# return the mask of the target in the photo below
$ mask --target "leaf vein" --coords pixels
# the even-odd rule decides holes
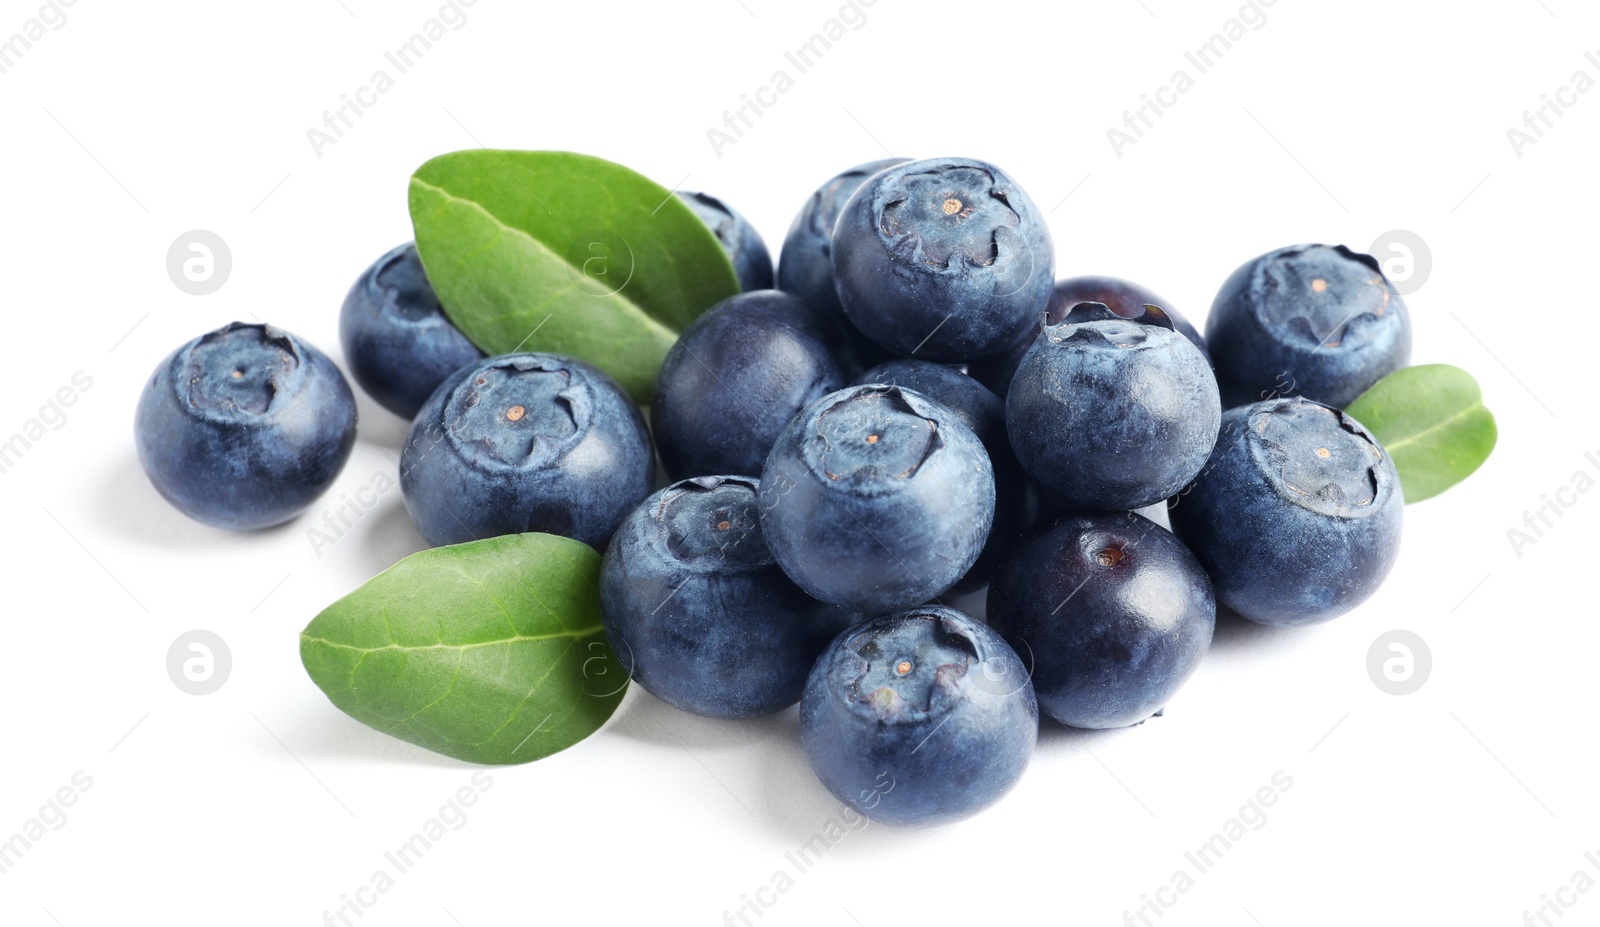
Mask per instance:
[[[1417,442],[1429,435],[1444,429],[1456,421],[1485,407],[1481,402],[1459,412],[1437,423],[1419,431],[1407,435],[1391,443],[1384,443],[1384,448],[1392,454],[1395,450]]]
[[[303,634],[304,640],[326,646],[369,654],[386,651],[463,650],[517,643],[565,639],[577,640],[603,631],[602,624],[589,627],[540,635],[517,635],[505,638],[464,644],[439,643],[426,645],[406,645],[393,643],[379,647],[362,647]]]

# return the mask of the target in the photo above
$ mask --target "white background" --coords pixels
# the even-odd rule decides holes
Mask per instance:
[[[973,820],[936,830],[852,832],[803,875],[784,859],[840,810],[803,765],[792,712],[754,723],[718,723],[677,713],[635,690],[606,729],[573,749],[529,766],[491,769],[491,790],[358,923],[476,927],[531,923],[728,924],[784,868],[796,882],[752,923],[879,927],[914,922],[1121,924],[1280,769],[1294,785],[1158,922],[1168,925],[1519,924],[1600,851],[1591,718],[1599,631],[1593,589],[1600,493],[1583,494],[1538,542],[1514,551],[1506,532],[1583,470],[1600,479],[1594,387],[1597,92],[1587,92],[1519,157],[1505,133],[1582,70],[1599,80],[1600,14],[1575,0],[1519,0],[1479,5],[1281,0],[1202,77],[1184,59],[1240,10],[1235,1],[1117,0],[1080,4],[878,2],[740,141],[715,156],[705,130],[763,86],[839,5],[765,0],[579,5],[482,0],[336,144],[315,155],[305,133],[440,8],[435,0],[297,0],[275,4],[78,2],[0,78],[4,176],[0,232],[6,319],[0,438],[20,428],[80,369],[93,384],[0,481],[0,522],[6,529],[0,840],[82,771],[94,784],[0,880],[0,923],[17,926],[322,924],[475,770],[365,729],[330,706],[300,668],[296,634],[316,612],[420,544],[394,490],[320,558],[305,535],[326,509],[388,470],[404,424],[362,397],[361,440],[329,497],[287,528],[236,536],[191,523],[159,499],[136,464],[130,428],[141,382],[171,349],[206,330],[253,315],[282,325],[339,357],[335,317],[346,288],[366,264],[410,234],[405,195],[408,172],[434,153],[479,146],[584,150],[630,165],[666,185],[713,191],[749,215],[774,249],[809,191],[838,170],[884,155],[984,157],[1006,168],[1050,215],[1059,275],[1103,272],[1142,281],[1198,321],[1227,273],[1280,244],[1321,240],[1365,249],[1388,229],[1412,230],[1432,248],[1432,274],[1411,296],[1418,362],[1454,362],[1477,375],[1502,428],[1496,455],[1471,481],[1407,512],[1403,554],[1382,592],[1333,624],[1289,632],[1223,622],[1209,660],[1163,718],[1133,730],[1082,735],[1046,725],[1032,768],[1010,798]],[[1414,696],[1384,695],[1365,670],[1369,645],[1394,627],[1418,632],[1433,651],[1433,676]],[[178,691],[165,671],[168,645],[194,627],[221,634],[234,656],[227,685],[203,698]],[[198,227],[231,245],[232,277],[209,297],[181,293],[165,272],[168,245]],[[1196,82],[1151,130],[1117,157],[1106,132],[1184,67]],[[1600,892],[1566,892],[1568,924],[1600,920]],[[0,39],[38,12],[37,0],[4,0]]]

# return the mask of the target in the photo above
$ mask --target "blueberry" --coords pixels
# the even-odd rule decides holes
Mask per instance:
[[[267,527],[292,519],[326,491],[347,461],[354,443],[357,423],[354,398],[342,374],[327,356],[286,331],[272,326],[235,322],[184,344],[160,364],[143,390],[136,412],[135,435],[139,460],[156,489],[186,516],[215,527],[244,530]]]
[[[886,352],[860,334],[846,318],[835,288],[832,263],[832,234],[839,215],[851,195],[872,175],[910,159],[891,158],[861,164],[837,175],[817,189],[795,217],[783,243],[777,270],[777,287],[797,296],[832,320],[845,337],[848,347],[842,356],[857,371],[886,358]]]
[[[1409,364],[1412,337],[1409,316],[1401,296],[1373,258],[1342,246],[1296,245],[1271,252],[1242,265],[1225,282],[1216,297],[1207,320],[1206,335],[1225,405],[1231,407],[1278,396],[1300,395],[1342,409],[1382,377]]]
[[[1191,342],[1170,328],[1117,317],[1100,304],[1081,304],[1061,323],[1047,327],[1021,363],[1007,397],[1007,428],[1017,457],[1029,475],[1073,504],[1095,509],[1124,510],[1140,508],[1165,499],[1184,487],[1204,465],[1218,434],[1221,412],[1216,383],[1205,357]]]
[[[878,383],[910,389],[948,407],[976,434],[989,456],[996,482],[996,504],[993,524],[983,550],[974,566],[949,591],[956,595],[972,592],[988,582],[1010,542],[1022,528],[1027,501],[1027,479],[1012,452],[1006,431],[1004,403],[986,387],[954,367],[929,361],[906,358],[886,362],[865,372],[857,381],[862,384]]]
[[[905,158],[891,158],[864,163],[837,175],[817,189],[794,219],[783,243],[777,270],[777,288],[798,296],[808,304],[842,320],[843,314],[834,285],[831,242],[837,219],[848,199],[870,177],[890,167],[907,162]]]
[[[611,644],[625,668],[646,690],[679,709],[708,717],[747,718],[780,710],[799,700],[808,670],[829,641],[853,621],[853,614],[810,598],[788,580],[773,559],[761,531],[759,486],[753,478],[710,476],[678,482],[654,494],[623,521],[605,553],[600,582],[600,611]]]
[[[875,174],[854,193],[839,216],[832,245],[836,288],[847,318],[866,336],[898,354],[947,361],[966,361],[997,353],[1023,337],[1045,308],[1050,294],[1054,260],[1049,232],[1043,218],[1026,194],[1003,171],[982,161],[946,158],[907,162]]]
[[[901,826],[939,824],[970,816],[1001,799],[1023,775],[1038,736],[1038,706],[1023,663],[999,635],[971,617],[947,607],[928,606],[874,619],[840,634],[817,661],[807,681],[800,708],[801,737],[810,766],[833,796],[869,818]]]
[[[881,613],[917,605],[945,592],[972,568],[989,533],[996,503],[992,466],[980,441],[952,410],[920,394],[892,386],[870,385],[835,391],[810,404],[788,424],[773,447],[762,473],[766,539],[783,570],[804,590],[818,599],[866,613]]]
[[[1352,609],[1376,591],[1394,563],[1400,543],[1403,501],[1393,461],[1363,425],[1343,412],[1298,397],[1268,400],[1230,410],[1224,415],[1222,433],[1205,469],[1183,494],[1169,501],[1169,519],[1175,532],[1187,542],[1212,579],[1218,600],[1248,619],[1267,625],[1302,625],[1328,620]]]
[[[1204,353],[1207,348],[1203,336],[1185,317],[1155,293],[1133,282],[1106,276],[1079,276],[1056,281],[1045,314],[1045,324],[1059,323],[1072,307],[1082,302],[1104,303],[1113,313],[1123,318],[1140,319],[1145,317],[1147,305],[1159,306],[1170,319],[1175,329],[1191,341]],[[1042,329],[1042,323],[1030,327],[1024,337],[1003,352],[970,364],[969,373],[1001,397],[1005,397],[1018,365]]]
[[[695,321],[671,348],[660,369],[651,405],[651,424],[666,471],[679,477],[713,474],[758,475],[780,431],[805,405],[844,385],[845,375],[833,353],[826,320],[796,297],[774,290],[761,290],[737,295],[717,304]]]
[[[742,290],[747,291],[769,289],[773,287],[773,269],[770,254],[766,245],[751,223],[741,214],[721,200],[705,193],[679,191],[678,195],[713,232],[734,266]]]
[[[428,544],[443,545],[510,533],[541,532],[571,537],[602,550],[623,517],[651,491],[654,481],[654,459],[649,437],[637,407],[610,377],[585,362],[553,354],[525,353],[486,358],[451,375],[419,411],[401,455],[401,485],[407,511]]]
[[[1015,546],[988,590],[988,621],[1029,664],[1040,709],[1063,724],[1083,728],[1110,728],[1138,724],[1158,712],[1194,673],[1209,647],[1215,623],[1215,601],[1210,581],[1196,557],[1173,534],[1134,512],[1068,516],[1030,531]]]
[[[443,380],[460,368],[485,356],[447,319],[424,272],[414,244],[408,242],[387,253],[365,271],[348,292],[339,315],[340,336],[346,360],[358,385],[383,407],[409,421]]]

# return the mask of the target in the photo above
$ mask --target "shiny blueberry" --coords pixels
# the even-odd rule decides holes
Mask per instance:
[[[422,267],[414,243],[406,243],[387,253],[363,273],[346,296],[339,319],[340,336],[345,358],[356,383],[386,409],[410,421],[434,390],[452,373],[484,356],[446,317]]]
[[[852,196],[839,216],[832,245],[836,290],[848,319],[867,337],[898,354],[940,361],[965,361],[1000,352],[1020,340],[1046,307],[1052,285],[1054,260],[1050,236],[1044,218],[1024,192],[1000,169],[982,161],[947,158],[905,162],[870,177]]]
[[[1029,665],[1041,710],[1063,724],[1083,728],[1110,728],[1138,724],[1161,710],[1198,667],[1209,646],[1215,623],[1215,601],[1210,581],[1195,556],[1170,532],[1134,512],[1071,515],[1030,531],[1016,544],[988,590],[987,619]]]
[[[1409,364],[1412,338],[1410,318],[1401,296],[1373,258],[1342,246],[1296,245],[1271,252],[1242,265],[1225,282],[1216,297],[1207,320],[1206,336],[1225,406],[1231,407],[1273,397],[1298,395],[1342,409],[1384,376]]]
[[[136,412],[135,436],[139,460],[158,492],[189,517],[215,527],[244,530],[277,525],[299,514],[328,488],[349,458],[356,434],[355,400],[342,374],[327,356],[286,331],[271,326],[235,322],[185,344],[162,362],[144,388]]]
[[[925,602],[945,592],[970,570],[984,546],[994,517],[995,487],[992,466],[981,442],[954,411],[920,394],[893,386],[866,385],[833,392],[810,404],[786,426],[770,453],[760,480],[767,514],[763,526],[767,542],[786,573],[806,592],[825,601],[866,613],[883,613]]]
[[[415,418],[401,457],[401,485],[407,510],[424,540],[435,546],[512,533],[542,532],[575,538],[603,550],[620,520],[651,491],[654,480],[654,455],[642,417],[633,402],[609,376],[585,363],[556,354],[526,353],[491,357],[456,372],[435,392]]]
[[[952,366],[904,357],[881,364],[863,373],[857,382],[863,384],[874,383],[898,386],[915,391],[942,404],[958,415],[984,445],[993,468],[996,486],[995,515],[988,539],[976,563],[949,591],[956,595],[972,592],[988,582],[1010,542],[1022,528],[1027,504],[1027,479],[1012,452],[1006,430],[1004,403],[981,383]]]
[[[859,369],[886,352],[863,337],[845,317],[835,287],[832,263],[832,235],[839,215],[851,195],[872,175],[910,159],[891,158],[864,163],[833,177],[814,192],[794,219],[783,243],[776,274],[778,288],[795,295],[833,321],[847,337],[851,350],[844,353],[846,361],[860,359]]]
[[[779,433],[804,406],[845,384],[845,375],[834,354],[825,319],[795,296],[773,290],[760,290],[733,296],[706,311],[679,337],[662,364],[652,398],[651,427],[667,472],[678,477],[718,474],[758,475]]]
[[[1184,487],[1204,465],[1218,434],[1221,412],[1216,383],[1205,356],[1190,341],[1168,327],[1117,317],[1100,304],[1086,303],[1073,308],[1064,322],[1047,327],[1020,364],[1007,397],[1007,426],[1015,453],[1028,474],[1072,504],[1094,509],[1130,510],[1162,501]]]
[[[1209,573],[1219,601],[1250,620],[1267,625],[1303,625],[1329,620],[1354,608],[1374,593],[1395,563],[1401,536],[1403,499],[1394,462],[1363,425],[1342,412],[1298,397],[1269,400],[1228,410],[1212,457],[1190,488],[1169,502],[1168,519]]]
[[[753,226],[745,217],[721,200],[706,193],[692,192],[678,192],[678,196],[713,232],[734,266],[742,291],[769,289],[773,287],[773,267],[767,246]]]
[[[797,702],[810,667],[827,643],[853,621],[854,614],[806,596],[778,568],[762,536],[759,486],[753,478],[711,476],[678,482],[652,495],[622,523],[606,551],[601,573],[600,612],[613,649],[634,679],[648,691],[677,708],[707,717],[741,718],[776,712]]]
[[[1038,736],[1038,708],[1025,665],[999,635],[973,618],[951,608],[928,606],[871,620],[841,634],[819,658],[806,683],[800,710],[801,741],[813,771],[836,798],[873,820],[900,825],[932,825],[963,819],[997,802],[1014,786],[1025,770]]]

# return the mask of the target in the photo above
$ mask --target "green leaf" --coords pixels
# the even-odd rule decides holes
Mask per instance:
[[[308,674],[336,706],[364,724],[430,750],[471,762],[494,764],[528,763],[566,748],[602,727],[620,702],[628,679],[608,645],[598,611],[599,555],[586,543],[530,532],[426,550],[405,558],[317,615],[301,634],[301,657]]]
[[[1450,365],[1436,364],[1404,368],[1383,378],[1344,410],[1372,431],[1397,465],[1407,505],[1431,498],[1471,475],[1489,456],[1497,440],[1497,427],[1494,417],[1484,405],[1480,388],[1470,373]]]
[[[648,401],[660,363],[680,332],[710,306],[740,291],[736,271],[711,230],[670,191],[628,168],[591,156],[555,151],[524,152],[481,149],[441,155],[422,165],[411,178],[409,200],[418,251],[429,278],[449,318],[479,347],[491,355],[526,350],[566,354],[590,362],[613,376],[640,403]]]

